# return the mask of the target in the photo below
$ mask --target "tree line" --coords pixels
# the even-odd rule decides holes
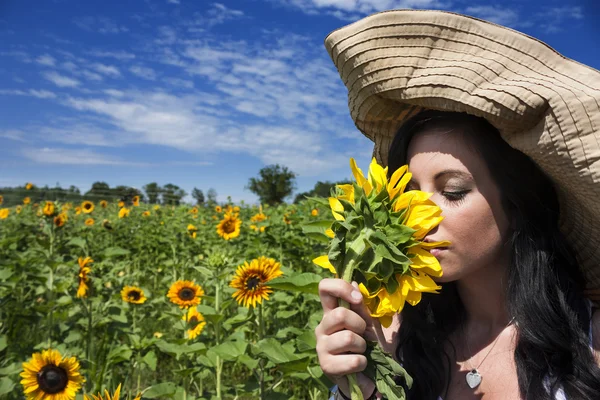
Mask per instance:
[[[0,188],[0,192],[7,206],[21,204],[24,197],[30,197],[32,202],[47,200],[76,203],[86,200],[96,201],[105,200],[130,202],[137,195],[141,201],[151,204],[176,205],[184,204],[184,198],[189,194],[177,185],[170,183],[161,186],[156,182],[152,182],[145,185],[140,189],[122,185],[111,187],[107,182],[97,181],[92,184],[91,189],[82,194],[80,189],[72,185],[68,188],[62,188],[58,183],[52,188],[47,186],[41,187],[34,186],[27,190],[25,185],[16,187],[6,187]],[[257,196],[262,204],[276,205],[285,202],[286,197],[290,199],[296,187],[296,174],[283,165],[275,164],[266,166],[260,170],[257,177],[250,178],[245,189],[249,190]],[[318,181],[312,190],[297,194],[292,202],[297,203],[308,197],[328,197],[333,186],[337,184],[349,183],[348,179],[340,182]],[[217,204],[217,191],[210,187],[205,194],[202,190],[194,187],[190,195],[196,205]]]

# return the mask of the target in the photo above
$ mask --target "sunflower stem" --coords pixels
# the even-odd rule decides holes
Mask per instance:
[[[87,337],[86,350],[86,359],[89,364],[90,360],[90,350],[92,338],[92,316],[91,305],[89,305],[89,308],[85,306],[88,317]],[[84,298],[82,303],[86,304],[88,300]]]
[[[259,377],[259,381],[260,399],[263,400],[265,395],[264,390],[264,357],[259,360],[260,373]],[[259,341],[263,339],[264,335],[264,327],[262,307],[262,302],[259,302],[258,309],[258,331]]]
[[[51,265],[50,269],[49,286],[50,293],[49,294],[49,301],[50,309],[49,316],[48,339],[48,348],[50,348],[52,343],[53,324],[54,304],[54,266],[52,265],[53,261],[54,243],[54,224],[52,224],[50,233],[49,242],[49,257]]]
[[[221,399],[221,384],[222,366],[222,362],[221,357],[217,354],[216,361],[216,393],[217,399]],[[220,280],[217,279],[216,282],[215,305],[215,309],[217,314],[219,315],[221,311],[220,309],[221,297],[221,293]],[[217,345],[221,344],[220,343],[220,321],[217,321],[215,326],[216,340]]]

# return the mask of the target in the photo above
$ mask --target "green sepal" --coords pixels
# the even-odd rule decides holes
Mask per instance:
[[[403,400],[407,398],[403,387],[395,383],[394,377],[399,376],[405,381],[408,388],[412,388],[413,380],[403,367],[388,354],[381,349],[376,342],[368,342],[365,354],[368,360],[368,364],[363,373],[375,383],[378,391],[390,400]]]

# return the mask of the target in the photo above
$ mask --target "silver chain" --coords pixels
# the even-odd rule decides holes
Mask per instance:
[[[495,340],[492,346],[486,355],[476,368],[473,368],[469,360],[470,360],[471,356],[470,357],[470,358],[466,360],[468,364],[471,371],[476,370],[474,371],[478,371],[479,368],[493,349],[499,338],[501,333],[506,329],[506,327],[510,326],[515,319],[515,317],[513,317],[503,329]],[[463,328],[463,332],[465,339],[465,343],[467,347],[467,350],[469,353],[470,356],[472,353],[470,349],[468,344],[468,340],[466,340],[466,334],[464,330],[464,325]]]

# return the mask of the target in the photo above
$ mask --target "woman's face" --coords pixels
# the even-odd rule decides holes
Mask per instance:
[[[442,210],[443,221],[426,236],[425,241],[436,241],[447,240],[452,243],[446,248],[432,250],[432,254],[437,257],[443,269],[443,277],[434,279],[438,282],[447,282],[459,280],[483,268],[496,267],[505,267],[508,259],[508,248],[505,244],[509,236],[510,224],[509,219],[502,205],[499,189],[493,180],[486,165],[480,155],[470,148],[459,128],[450,133],[437,129],[423,131],[412,138],[408,150],[409,170],[413,175],[408,188],[433,193],[431,198]]]

